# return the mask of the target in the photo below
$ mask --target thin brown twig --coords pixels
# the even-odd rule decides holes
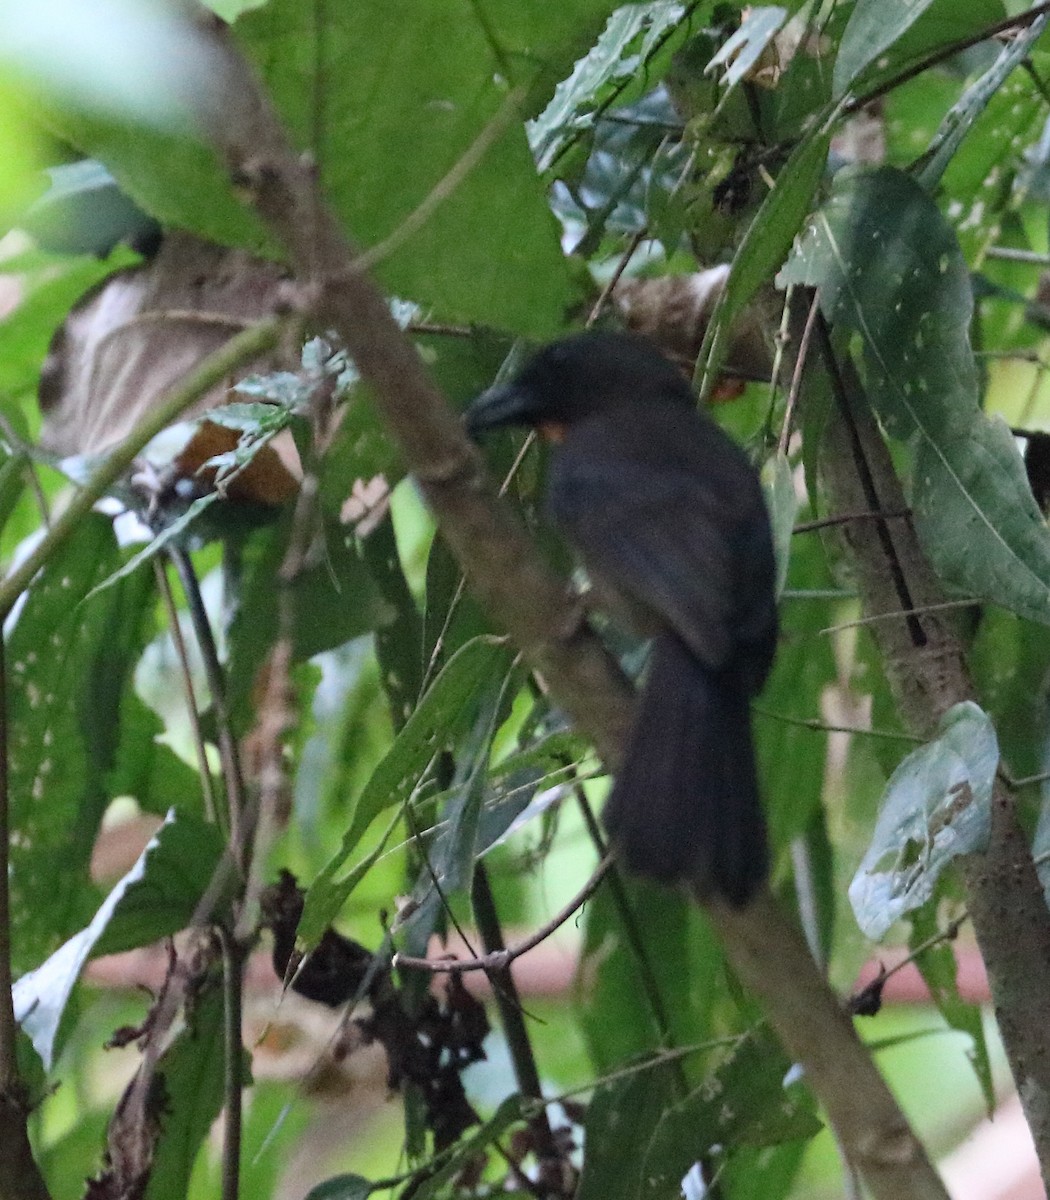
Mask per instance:
[[[970,917],[967,910],[949,922],[945,929],[932,935],[910,951],[908,955],[887,969],[881,963],[878,976],[858,992],[854,993],[846,1003],[850,1011],[864,1013],[865,999],[881,993],[881,989],[892,976],[916,961],[924,952],[941,943],[955,940],[962,926]]]
[[[786,456],[794,412],[798,400],[815,324],[819,309],[819,293],[814,290],[805,322],[797,355],[795,359],[778,445],[778,454],[782,457]]]
[[[801,534],[860,521],[869,520],[907,519],[913,515],[911,508],[891,512],[882,512],[868,511],[846,514],[839,514],[806,522],[801,522],[795,525],[792,531],[793,535]]]
[[[396,968],[405,967],[435,974],[461,974],[474,971],[504,970],[516,959],[542,943],[571,918],[595,892],[612,865],[612,855],[602,860],[584,886],[562,909],[532,934],[512,947],[463,960],[451,958],[431,959],[395,954],[391,965]]]
[[[648,234],[648,227],[644,225],[632,235],[627,246],[622,254],[615,270],[603,288],[593,306],[585,323],[585,328],[590,329],[599,318],[607,304],[611,295],[638,247]]]
[[[839,733],[885,739],[921,743],[924,739],[912,734],[887,730],[877,730],[857,727],[828,724],[817,719],[799,718],[765,708],[754,703],[751,710],[757,715],[763,718],[823,733]]]
[[[947,601],[870,615],[824,628],[818,631],[818,635],[824,636],[838,633],[848,629],[876,624],[880,622],[902,618],[906,619],[931,613],[969,608],[982,603],[979,597],[966,599]]]

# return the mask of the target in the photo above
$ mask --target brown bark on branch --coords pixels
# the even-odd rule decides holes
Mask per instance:
[[[383,296],[355,265],[355,252],[322,199],[313,165],[294,151],[258,83],[218,23],[213,23],[217,88],[207,126],[233,177],[287,254],[303,287],[303,305],[322,327],[335,328],[370,387],[379,410],[479,599],[512,635],[533,668],[543,675],[551,694],[593,743],[607,765],[616,768],[626,742],[633,700],[630,687],[597,638],[585,626],[562,581],[547,568],[508,507],[497,496],[458,421],[428,377],[413,346],[392,319]],[[843,1144],[878,1200],[947,1200],[944,1188],[833,994],[772,899],[767,896],[743,912],[710,910],[731,963],[760,995],[773,1026],[789,1048],[798,1055]]]
[[[1050,918],[1027,840],[1017,820],[1011,792],[997,779],[993,793],[991,835],[987,852],[961,860],[969,911],[986,966],[1000,1031],[1040,1160],[1044,1185],[1050,1186],[1050,1055],[1046,1053],[1045,1033],[1050,1017]],[[878,647],[906,729],[924,738],[932,735],[942,715],[957,702],[977,699],[962,644],[951,623],[951,610],[930,611],[948,600],[920,546],[911,519],[897,519],[876,527],[871,521],[844,525],[842,535],[851,552],[865,614],[885,614],[908,608],[910,615],[873,622],[869,627]],[[821,467],[834,510],[855,511],[861,506],[896,513],[904,509],[904,496],[887,448],[851,371],[831,375],[837,392],[836,410],[827,427]],[[826,362],[833,353],[825,330],[821,345]]]

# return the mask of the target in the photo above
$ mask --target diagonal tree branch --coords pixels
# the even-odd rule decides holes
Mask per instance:
[[[383,296],[357,266],[356,253],[323,201],[312,165],[295,152],[259,84],[218,21],[205,17],[216,51],[216,88],[204,117],[209,136],[225,160],[231,175],[287,254],[302,285],[302,305],[321,326],[335,328],[371,389],[378,409],[482,604],[510,631],[531,666],[543,676],[554,699],[569,712],[609,766],[616,768],[626,743],[633,698],[629,686],[597,638],[583,625],[562,581],[545,566],[509,508],[498,497],[459,422],[426,373],[414,347],[392,319]],[[744,912],[710,908],[731,963],[761,997],[776,1031],[803,1064],[851,1159],[856,1163],[877,1200],[947,1200],[942,1184],[840,1006],[806,951],[802,940],[768,895]]]

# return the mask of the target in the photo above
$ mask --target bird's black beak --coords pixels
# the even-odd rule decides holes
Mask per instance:
[[[467,431],[472,440],[477,440],[480,435],[489,430],[514,425],[532,424],[528,393],[514,382],[490,387],[475,399],[466,411],[464,419]]]

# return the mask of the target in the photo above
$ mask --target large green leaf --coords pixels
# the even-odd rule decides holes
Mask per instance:
[[[645,1151],[664,1113],[674,1099],[675,1069],[673,1065],[654,1063],[645,1065],[618,1080],[602,1084],[596,1089],[588,1107],[585,1128],[585,1158],[576,1200],[633,1200],[639,1193]]]
[[[1005,426],[979,411],[977,375],[969,340],[972,297],[968,272],[950,226],[921,187],[901,172],[887,168],[840,174],[829,202],[812,220],[780,279],[819,287],[823,310],[839,331],[854,331],[862,347],[867,395],[890,435],[912,441],[916,448],[911,495],[924,548],[944,581],[954,588],[989,599],[1037,621],[1050,622],[1050,534],[1028,487],[1021,458]]]
[[[1006,78],[1029,57],[1031,48],[1044,31],[1050,18],[1043,16],[1021,31],[1004,46],[992,66],[972,83],[945,117],[935,137],[923,158],[921,168],[917,173],[918,181],[932,193],[963,141],[985,109],[1001,91]],[[1018,147],[1007,140],[1006,144],[1016,153]]]
[[[280,569],[286,555],[295,515],[287,511],[277,526],[257,532],[248,544],[238,607],[230,628],[229,681],[229,702],[235,722],[246,729],[254,718],[253,690],[259,670],[278,635],[282,587],[292,614],[292,649],[296,662],[343,644],[374,629],[394,615],[391,608],[378,591],[351,534],[334,518],[325,518],[302,568],[289,583],[280,583]]]
[[[188,926],[221,860],[223,845],[216,828],[191,818],[171,816],[140,856],[130,871],[115,885],[88,925],[65,943],[37,969],[22,976],[13,987],[16,1016],[31,1039],[47,1070],[51,1067],[53,1049],[59,1025],[80,971],[90,957],[147,945]],[[222,886],[215,893],[213,910],[223,898]],[[233,879],[232,868],[228,873],[226,894]]]
[[[295,141],[318,162],[326,194],[354,239],[367,246],[402,235],[408,217],[426,203],[430,213],[376,268],[384,285],[453,319],[483,321],[544,336],[560,326],[572,294],[552,216],[517,113],[504,107],[511,88],[545,97],[587,44],[612,6],[605,0],[582,0],[556,5],[522,5],[504,0],[476,4],[430,0],[371,0],[329,10],[319,26],[317,7],[306,0],[276,0],[237,19],[233,34],[260,72]],[[69,105],[56,105],[51,118],[63,136],[107,165],[133,200],[164,224],[186,228],[218,242],[273,251],[256,218],[238,202],[223,167],[209,148],[183,132],[122,121]],[[438,188],[487,130],[491,142],[445,195]],[[202,88],[202,107],[214,102]]]
[[[580,964],[580,981],[587,986],[587,1004],[581,1016],[590,1054],[598,1070],[608,1071],[660,1045],[659,1026],[664,1021],[674,1045],[695,1043],[709,1036],[715,982],[723,966],[722,954],[708,926],[684,896],[652,884],[624,878],[620,889],[631,912],[633,929],[627,928],[609,887],[602,887],[586,905],[584,949]]]
[[[122,699],[147,635],[147,605],[152,597],[153,580],[147,573],[125,581],[90,600],[83,600],[94,584],[121,562],[108,518],[93,514],[45,567],[32,586],[7,642],[11,819],[16,836],[12,848],[12,923],[17,932],[15,948],[16,970],[31,966],[91,917],[95,900],[88,882],[87,868],[97,827],[110,795],[105,780],[116,762]]]

